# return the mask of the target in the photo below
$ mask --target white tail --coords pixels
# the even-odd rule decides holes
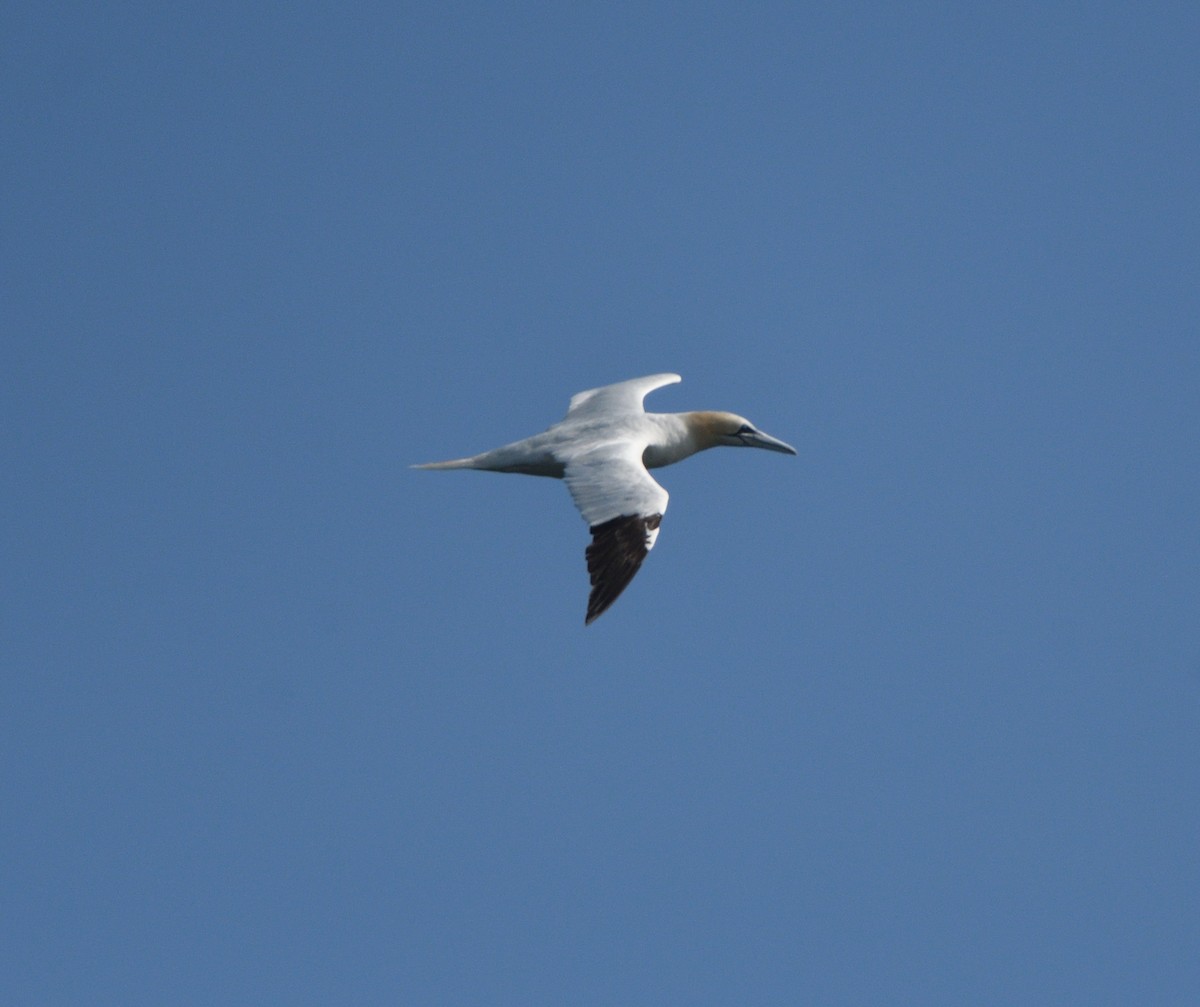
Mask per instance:
[[[461,469],[470,469],[475,467],[475,457],[438,462],[412,465],[411,468],[417,469],[438,470]]]

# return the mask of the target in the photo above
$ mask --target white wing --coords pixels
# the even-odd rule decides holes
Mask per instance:
[[[680,375],[665,373],[628,380],[578,393],[571,398],[567,415],[571,419],[597,414],[616,415],[643,412],[643,399],[651,390],[682,381]]]
[[[589,525],[594,540],[585,552],[592,587],[585,622],[590,623],[607,609],[630,583],[656,540],[669,495],[648,473],[641,461],[642,444],[626,441],[605,444],[581,454],[567,464],[564,479],[575,502]]]
[[[640,459],[645,445],[630,441],[605,443],[575,456],[566,465],[564,479],[575,503],[591,528],[616,517],[665,513],[669,495],[650,475]]]

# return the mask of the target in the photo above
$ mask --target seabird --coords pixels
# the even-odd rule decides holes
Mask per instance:
[[[754,447],[796,455],[795,448],[762,432],[743,417],[727,412],[704,411],[662,414],[644,412],[643,400],[650,391],[682,381],[678,374],[664,373],[624,381],[573,395],[565,418],[540,434],[471,457],[412,466],[421,469],[466,469],[527,474],[563,479],[578,509],[589,526],[593,541],[585,553],[591,585],[585,624],[590,624],[613,603],[632,580],[656,540],[669,495],[649,474],[648,469],[663,467],[715,446]]]

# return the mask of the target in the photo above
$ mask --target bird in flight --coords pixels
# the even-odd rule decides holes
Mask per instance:
[[[565,417],[542,433],[471,457],[412,466],[421,469],[466,469],[527,474],[563,479],[593,538],[585,553],[591,584],[585,624],[589,624],[609,608],[631,581],[655,542],[669,496],[647,471],[674,463],[715,446],[754,447],[795,455],[797,450],[757,429],[749,420],[728,412],[703,411],[661,414],[645,412],[642,401],[650,391],[682,380],[679,375],[667,373],[637,378],[578,393],[572,397]]]

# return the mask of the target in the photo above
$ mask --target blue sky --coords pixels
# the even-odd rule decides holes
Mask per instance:
[[[824,5],[786,4],[135,5],[11,4],[0,17],[4,120],[0,396],[2,646],[0,991],[6,1003],[1191,1004],[1200,1001],[1200,794],[1199,256],[1197,9],[1189,4]],[[468,454],[544,429],[578,389],[669,369],[685,379],[649,399],[655,409],[729,408],[799,448],[799,457],[715,450],[659,474],[672,499],[655,552],[619,603],[585,630],[587,533],[561,485],[508,475],[411,472],[409,463]]]

